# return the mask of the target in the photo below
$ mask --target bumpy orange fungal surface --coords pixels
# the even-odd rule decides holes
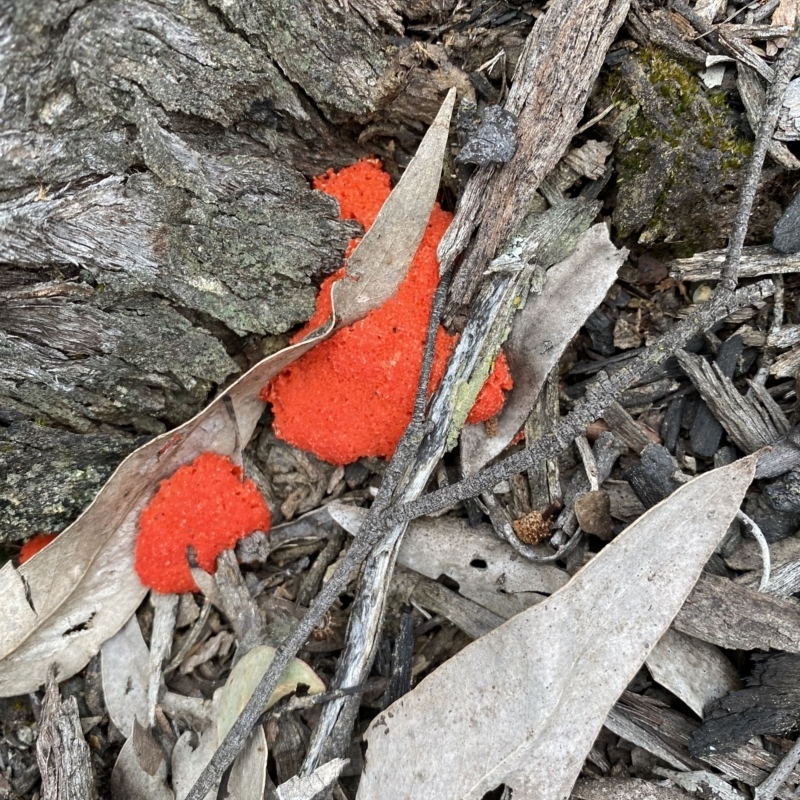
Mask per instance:
[[[190,464],[182,466],[169,478],[161,482],[155,496],[141,514],[135,552],[135,568],[143,584],[161,593],[181,593],[197,590],[189,568],[188,549],[192,545],[199,566],[212,574],[216,569],[216,559],[220,552],[233,547],[238,540],[258,530],[268,531],[271,521],[269,510],[256,485],[249,479],[242,480],[242,470],[228,459],[207,451]]]
[[[273,405],[275,435],[334,464],[347,464],[363,456],[391,457],[411,418],[433,296],[439,279],[436,249],[453,216],[435,205],[409,272],[394,297],[361,320],[335,333],[273,379],[262,391],[261,398]],[[370,158],[336,173],[331,170],[314,180],[313,186],[338,198],[342,218],[354,219],[368,230],[391,190],[389,178],[378,161]],[[500,356],[467,421],[480,422],[498,413],[504,401],[504,391],[513,386],[504,356]],[[324,323],[331,314],[331,290],[333,283],[344,275],[344,269],[323,281],[314,315],[294,339],[298,340]],[[430,391],[439,383],[456,339],[439,328]]]

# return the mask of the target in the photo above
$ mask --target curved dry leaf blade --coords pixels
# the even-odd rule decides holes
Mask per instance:
[[[276,648],[264,644],[252,649],[241,658],[233,668],[220,695],[217,708],[217,733],[219,741],[222,741],[249,700],[264,674],[274,659]],[[264,710],[269,708],[281,699],[296,690],[298,684],[308,685],[308,694],[318,694],[325,691],[325,686],[313,670],[304,662],[295,658],[282,676]]]
[[[385,203],[372,226],[348,260],[347,273],[348,279],[337,281],[333,289],[338,325],[347,325],[361,318],[369,311],[392,297],[405,277],[424,234],[439,188],[443,159],[449,133],[450,120],[456,96],[456,88],[451,88],[448,93],[437,115],[400,180]]]
[[[129,738],[124,744],[120,752],[112,772],[111,781],[111,789],[113,798],[126,798],[130,800],[175,800],[175,795],[166,783],[167,773],[166,759],[162,761],[154,775],[149,775],[141,766],[135,752],[132,739]]]
[[[247,741],[244,748],[235,759],[229,776],[227,797],[237,800],[263,800],[265,792],[267,775],[268,755],[268,747],[263,725],[259,725],[253,731]]]
[[[5,601],[4,618],[15,621],[0,628],[0,696],[12,696],[36,690],[44,681],[49,664],[57,663],[59,680],[64,680],[83,668],[106,640],[115,634],[130,618],[147,592],[134,571],[134,547],[139,516],[162,479],[209,450],[229,457],[236,451],[237,439],[248,441],[264,408],[257,394],[266,382],[332,332],[332,319],[311,337],[260,362],[227,390],[235,410],[235,425],[222,396],[186,424],[147,443],[124,460],[85,512],[50,544],[18,569],[8,563],[0,573],[0,595]]]
[[[150,656],[149,650],[144,639],[135,613],[116,634],[104,642],[101,648],[101,667],[104,701],[111,719],[126,739],[130,737],[133,729],[134,719],[146,720],[147,714],[148,673]]]
[[[192,731],[186,731],[179,738],[174,746],[171,760],[172,784],[176,800],[184,800],[193,786],[197,779],[212,757],[217,747],[216,728],[212,725],[201,734],[198,739]],[[219,783],[219,779],[206,796],[205,800],[216,800]]]
[[[647,512],[581,570],[568,585],[542,603],[522,613],[461,651],[375,719],[367,732],[367,763],[357,794],[358,800],[395,800],[427,797],[478,800],[501,783],[512,788],[515,800],[560,800],[567,796],[608,712],[670,623],[735,514],[755,471],[755,456],[698,477]]]
[[[499,416],[497,433],[489,438],[483,424],[465,426],[461,435],[461,457],[465,474],[474,474],[503,450],[520,430],[531,410],[549,374],[576,333],[602,301],[616,278],[618,270],[627,256],[627,250],[617,248],[611,243],[606,225],[598,224],[588,229],[579,239],[574,251],[565,259],[549,269],[542,292],[538,295],[530,295],[524,308],[517,314],[504,350],[515,383]]]
[[[554,564],[532,562],[521,558],[511,546],[499,539],[487,524],[472,528],[467,520],[441,517],[416,519],[409,524],[397,557],[398,564],[435,580],[444,575],[458,583],[460,594],[504,618],[508,618],[539,602],[544,594],[552,594],[567,583],[570,575]],[[333,519],[352,535],[356,535],[367,513],[366,509],[334,502],[326,507]]]

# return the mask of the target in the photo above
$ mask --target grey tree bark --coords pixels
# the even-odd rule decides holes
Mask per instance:
[[[428,0],[412,0],[403,7],[389,0],[352,0],[347,10],[332,0],[0,0],[0,497],[0,540],[16,540],[36,531],[58,532],[74,519],[121,460],[145,439],[193,416],[219,387],[284,342],[284,332],[310,316],[319,280],[340,266],[347,243],[359,227],[339,220],[336,201],[311,189],[307,178],[373,153],[381,156],[395,177],[410,157],[450,85],[475,98],[468,74],[449,60],[460,46],[422,48],[401,37],[402,18],[429,16],[435,6]],[[527,30],[518,25],[491,31],[459,64],[474,70],[503,45],[511,71]]]

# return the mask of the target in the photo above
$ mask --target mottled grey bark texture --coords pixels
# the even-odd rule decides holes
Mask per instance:
[[[3,533],[7,539],[17,539],[38,531],[59,532],[81,512],[123,458],[146,439],[104,434],[79,434],[26,422],[17,422],[7,428],[0,443],[0,511],[2,515]]]
[[[62,702],[54,670],[50,674],[42,708],[39,734],[36,746],[37,760],[42,778],[41,797],[45,800],[93,800],[97,797],[91,761],[91,753],[83,735],[77,701],[73,695]]]
[[[0,467],[7,472],[0,499],[0,540],[16,540],[38,530],[58,531],[74,519],[141,435],[159,433],[197,413],[217,388],[281,343],[275,338],[309,317],[320,279],[341,265],[344,249],[359,227],[339,220],[336,201],[310,189],[308,177],[376,153],[396,179],[452,85],[475,101],[474,82],[490,103],[498,99],[478,67],[504,48],[510,76],[533,19],[492,8],[476,19],[466,12],[451,18],[448,45],[420,45],[401,37],[404,21],[452,13],[456,0],[351,0],[348,9],[331,0],[0,0],[0,380]]]

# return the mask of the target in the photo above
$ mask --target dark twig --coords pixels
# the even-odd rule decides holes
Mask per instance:
[[[771,281],[765,280],[732,292],[720,292],[645,350],[625,367],[609,377],[601,372],[583,400],[563,419],[554,432],[539,439],[526,449],[512,455],[470,477],[396,508],[387,516],[387,524],[393,525],[422,516],[432,514],[465,499],[477,496],[491,489],[502,481],[549,458],[555,457],[569,445],[574,438],[582,433],[587,425],[602,416],[603,410],[633,383],[662,363],[699,331],[708,330],[738,308],[770,295],[774,288]]]
[[[311,604],[303,618],[276,651],[273,663],[264,675],[249,701],[187,796],[186,800],[201,800],[221,774],[227,769],[244,746],[250,733],[260,718],[262,711],[284,671],[351,579],[372,548],[382,537],[386,530],[382,517],[391,504],[396,487],[416,454],[425,435],[424,408],[435,349],[436,334],[447,290],[447,285],[437,290],[431,313],[413,419],[400,442],[362,529],[352,542],[336,571]]]
[[[724,290],[732,291],[736,288],[742,251],[754,200],[767,151],[773,136],[788,84],[794,75],[800,63],[800,27],[795,27],[792,38],[782,52],[776,64],[774,79],[768,91],[766,107],[758,129],[752,155],[745,174],[745,179],[741,188],[741,195],[729,242],[720,288]]]
[[[312,632],[321,622],[326,612],[346,587],[350,579],[383,533],[383,527],[365,526],[351,544],[349,549],[331,578],[318,595],[303,618],[278,648],[273,661],[242,712],[187,796],[186,800],[202,800],[216,780],[232,762],[245,745],[250,732],[257,723],[267,702],[282,675]]]
[[[744,239],[765,156],[773,134],[786,89],[800,62],[800,25],[779,59],[764,116],[756,136],[753,155],[748,165],[721,280],[710,300],[644,351],[626,367],[609,377],[601,372],[584,399],[560,424],[555,432],[539,439],[527,448],[470,477],[399,507],[389,514],[387,524],[395,524],[439,511],[455,503],[492,489],[497,483],[560,453],[574,437],[582,433],[586,425],[598,418],[606,407],[620,396],[622,391],[678,350],[698,331],[707,330],[730,314],[736,308],[773,293],[774,287],[771,281],[763,281],[735,292]]]
[[[421,369],[418,383],[412,420],[402,437],[384,475],[381,485],[370,509],[371,515],[376,516],[386,510],[392,502],[397,486],[415,455],[427,431],[425,424],[425,408],[435,352],[436,338],[448,291],[451,272],[445,272],[435,293],[428,325]]]
[[[425,414],[425,408],[427,403],[430,380],[435,352],[435,346],[440,322],[444,309],[450,284],[451,271],[447,271],[442,277],[434,295],[427,333],[421,371],[418,383],[412,420],[412,424],[422,424]]]

